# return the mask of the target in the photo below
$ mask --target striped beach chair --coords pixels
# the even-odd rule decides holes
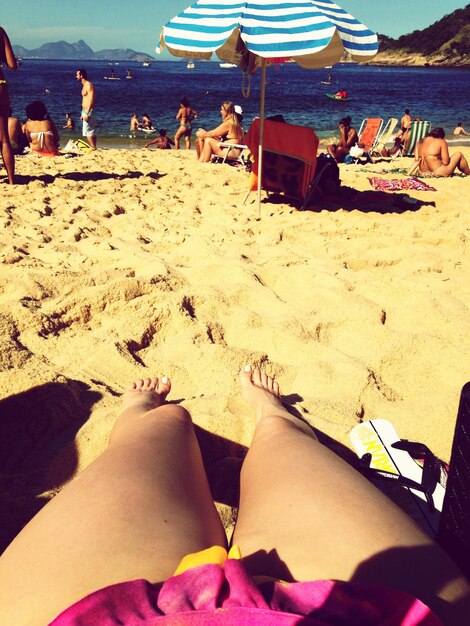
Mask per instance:
[[[409,134],[402,148],[400,156],[414,156],[416,146],[418,142],[426,136],[429,132],[431,128],[431,121],[413,121],[410,127]]]

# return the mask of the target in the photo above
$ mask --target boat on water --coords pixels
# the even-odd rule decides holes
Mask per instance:
[[[219,67],[224,69],[235,68],[237,67],[237,65],[233,63],[223,62],[224,63],[219,63]]]
[[[143,67],[150,67],[151,65],[151,64],[150,60],[146,59],[143,62]]]
[[[347,96],[345,97],[340,96],[336,94],[330,93],[326,93],[326,96],[331,99],[339,101],[345,101],[350,100],[350,97]]]
[[[195,64],[193,60],[189,60],[186,67],[188,68],[186,69],[193,69],[195,68]]]

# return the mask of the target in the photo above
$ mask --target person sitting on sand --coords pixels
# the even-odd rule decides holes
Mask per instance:
[[[58,150],[60,139],[59,134],[55,125],[49,116],[46,107],[42,101],[35,101],[26,106],[26,114],[28,118],[23,128],[25,134],[30,145],[31,153],[46,156],[55,156],[59,154]]]
[[[8,127],[8,121],[10,113],[10,100],[8,90],[7,81],[2,70],[3,63],[11,70],[16,71],[18,66],[10,41],[6,32],[1,26],[0,28],[0,147],[3,161],[7,174],[9,184],[14,184],[15,163],[14,158],[14,154],[10,142]]]
[[[123,396],[121,412],[112,428],[107,449],[76,478],[47,503],[6,549],[0,560],[0,623],[7,625],[49,626],[135,624],[250,624],[384,626],[443,626],[461,626],[468,621],[470,586],[456,565],[401,509],[355,469],[320,441],[312,427],[293,409],[285,408],[277,381],[259,369],[247,365],[238,373],[241,394],[255,415],[253,439],[241,469],[238,515],[228,553],[227,536],[214,503],[190,413],[177,402],[166,402],[172,386],[169,377],[148,377],[134,382]]]
[[[180,108],[175,118],[181,123],[175,135],[174,140],[175,149],[179,150],[179,141],[181,137],[185,138],[186,147],[189,151],[191,147],[192,120],[198,118],[198,112],[191,108],[187,98],[183,97],[180,102]]]
[[[10,106],[10,114],[8,118],[8,132],[11,146],[14,154],[17,155],[23,154],[24,148],[28,146],[28,141],[23,131],[21,122],[17,117],[13,116],[13,112]]]
[[[70,113],[66,113],[65,115],[66,119],[66,124],[62,128],[70,131],[74,131],[75,129],[75,122]]]
[[[448,177],[457,169],[466,175],[470,175],[470,170],[468,162],[461,152],[457,152],[450,156],[449,155],[448,145],[445,139],[445,130],[439,126],[430,131],[427,136],[417,143],[415,154],[415,160],[410,172],[411,173],[418,168],[420,173],[426,174],[430,173],[435,176]]]
[[[358,142],[358,135],[356,130],[351,127],[351,120],[350,115],[341,119],[338,125],[340,132],[340,136],[339,143],[329,145],[327,149],[329,154],[339,163],[344,162],[346,155],[348,155],[351,147]]]
[[[468,136],[469,134],[463,127],[461,122],[458,122],[456,127],[453,132],[453,135],[459,136],[457,135],[463,135]]]
[[[218,144],[223,141],[239,144],[243,144],[243,130],[240,124],[232,102],[226,100],[221,106],[220,112],[222,117],[222,123],[217,127],[211,130],[207,131],[201,128],[196,132],[196,151],[200,162],[210,162],[212,154],[221,155],[225,154]],[[240,155],[241,150],[237,148],[232,148],[227,156],[230,158],[236,158]]]
[[[167,129],[159,129],[159,137],[155,138],[154,140],[150,141],[145,144],[144,148],[148,148],[149,146],[154,145],[158,149],[171,149],[171,144],[172,144],[171,140],[167,136]]]

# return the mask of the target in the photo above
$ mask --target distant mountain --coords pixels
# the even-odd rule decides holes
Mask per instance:
[[[384,35],[379,35],[379,54],[372,60],[372,64],[411,65],[452,66],[470,66],[470,4],[464,8],[457,10],[424,29],[415,31],[396,40]]]
[[[26,58],[72,60],[87,60],[142,61],[148,58],[153,59],[148,54],[128,49],[106,49],[95,52],[81,39],[76,43],[70,43],[63,41],[44,44],[38,48],[30,50],[18,45],[14,45],[13,49],[17,57]]]

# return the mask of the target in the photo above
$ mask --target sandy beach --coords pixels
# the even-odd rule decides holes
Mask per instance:
[[[170,398],[189,409],[197,425],[208,470],[214,479],[213,490],[228,529],[231,525],[237,472],[253,431],[254,421],[239,392],[237,370],[246,363],[261,365],[278,379],[287,402],[344,452],[349,446],[349,432],[359,421],[382,417],[392,421],[401,437],[426,443],[441,459],[448,461],[461,388],[470,378],[470,214],[468,207],[469,178],[425,179],[437,191],[407,191],[405,199],[372,190],[367,177],[406,178],[383,170],[409,166],[410,160],[361,166],[341,166],[342,194],[338,202],[323,203],[302,213],[283,197],[262,204],[260,220],[254,195],[243,205],[249,174],[242,169],[197,163],[192,151],[104,150],[69,158],[17,157],[18,186],[6,186],[1,175],[0,354],[0,505],[7,514],[0,542],[1,551],[38,509],[102,451],[119,410],[121,394],[132,380],[151,375],[169,375],[174,386]]]

